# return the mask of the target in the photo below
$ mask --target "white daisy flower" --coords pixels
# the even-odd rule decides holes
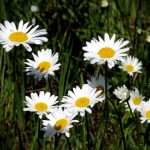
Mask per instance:
[[[123,59],[125,59],[124,63],[123,61],[121,66],[119,66],[119,68],[124,70],[125,71],[130,75],[131,75],[132,77],[134,72],[138,72],[141,73],[140,69],[142,68],[142,63],[140,62],[139,61],[137,58],[131,56],[127,56],[127,57]]]
[[[118,61],[124,61],[123,57],[128,55],[125,52],[129,50],[129,48],[122,48],[130,42],[128,41],[123,41],[123,38],[122,38],[115,42],[115,34],[114,34],[111,39],[107,33],[105,33],[104,37],[104,41],[100,36],[98,36],[98,40],[94,38],[90,41],[92,42],[86,42],[86,45],[88,46],[83,47],[83,50],[87,52],[84,53],[84,60],[88,60],[92,63],[91,64],[97,63],[98,64],[105,64],[103,63],[108,62],[108,67],[110,68],[114,67],[114,66],[117,62]]]
[[[43,35],[47,34],[46,29],[37,30],[37,29],[39,26],[40,25],[35,26],[32,30],[31,28],[33,25],[28,26],[29,22],[28,22],[24,24],[23,23],[22,19],[19,23],[18,28],[17,30],[16,26],[14,22],[5,21],[4,24],[4,25],[0,23],[0,45],[1,43],[7,52],[11,50],[14,46],[19,46],[21,44],[25,47],[28,52],[32,51],[32,49],[29,44],[34,44],[41,45],[44,43],[42,42],[47,42],[48,40],[47,38],[43,36]]]
[[[36,5],[31,5],[30,9],[32,13],[33,12],[34,14],[34,12],[38,12],[39,10],[38,6]]]
[[[150,98],[149,101],[144,102],[146,101],[142,101],[141,105],[140,114],[143,116],[139,119],[141,119],[141,123],[144,123],[146,120],[149,124],[150,122]]]
[[[98,97],[104,97],[105,100],[105,79],[104,78],[100,73],[98,79],[94,78],[96,77],[92,77],[90,78],[92,79],[88,80],[87,81],[90,87],[91,86],[92,88],[96,88],[98,92],[100,89],[101,91],[101,92]],[[110,84],[107,88],[108,91],[111,87]]]
[[[22,109],[25,111],[28,111],[35,112],[39,115],[39,119],[40,117],[41,119],[44,114],[47,115],[47,113],[51,112],[56,111],[56,108],[58,107],[54,106],[57,102],[58,104],[57,98],[59,97],[50,94],[49,92],[44,93],[44,91],[40,91],[39,93],[39,97],[37,93],[31,93],[30,96],[32,97],[27,96],[25,97],[26,99],[25,103],[26,103],[27,108]]]
[[[60,134],[64,134],[68,137],[70,136],[69,131],[69,129],[73,127],[72,123],[75,122],[80,122],[77,120],[73,120],[74,118],[77,114],[75,113],[70,113],[66,110],[62,110],[62,108],[59,108],[57,111],[53,112],[46,116],[49,119],[47,120],[43,120],[42,122],[44,126],[42,129],[44,131],[45,131],[44,137],[48,137],[47,136],[51,137],[55,135],[55,134],[60,135]]]
[[[68,91],[68,96],[64,96],[61,102],[65,104],[60,105],[63,107],[67,108],[69,112],[77,113],[79,112],[81,116],[84,116],[85,115],[85,111],[89,112],[90,113],[93,111],[89,108],[92,107],[93,107],[95,103],[98,103],[99,101],[103,101],[104,98],[103,97],[99,98],[97,98],[98,96],[101,92],[102,91],[96,91],[96,87],[95,89],[91,88],[88,84],[84,84],[81,89],[77,86],[75,87],[77,88],[73,88],[73,93],[72,91]]]
[[[128,99],[129,97],[130,92],[129,91],[125,85],[121,86],[123,87],[116,87],[118,88],[114,90],[113,93],[117,98],[121,100],[120,103]]]
[[[141,104],[144,98],[142,95],[141,96],[137,88],[135,88],[135,91],[130,91],[130,97],[129,101],[128,101],[132,111],[136,110],[135,109],[139,111],[141,108]],[[125,106],[128,108],[128,105]]]
[[[106,0],[102,0],[101,3],[101,7],[105,8],[108,7],[108,1]]]
[[[150,35],[147,35],[146,40],[149,44],[150,42]]]
[[[58,53],[52,54],[52,50],[50,49],[45,49],[47,50],[42,49],[42,50],[37,52],[38,54],[39,55],[34,55],[36,54],[32,53],[34,60],[35,61],[33,61],[29,59],[26,60],[28,61],[24,63],[30,67],[26,67],[27,76],[28,75],[33,75],[39,80],[41,80],[43,76],[46,80],[48,77],[48,75],[55,75],[54,72],[54,71],[59,69],[60,63],[56,64],[58,60]]]

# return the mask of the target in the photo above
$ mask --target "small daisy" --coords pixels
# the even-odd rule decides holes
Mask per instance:
[[[128,56],[126,57],[124,63],[123,61],[121,66],[119,66],[119,68],[124,70],[125,71],[130,75],[131,75],[132,77],[134,72],[138,72],[141,73],[140,69],[142,68],[142,63],[140,62],[139,61],[137,58],[130,56]]]
[[[129,48],[122,48],[125,46],[130,42],[128,41],[123,41],[123,38],[122,38],[115,42],[115,34],[114,34],[111,39],[107,33],[105,33],[104,37],[104,41],[100,36],[98,36],[98,40],[94,38],[90,41],[92,42],[86,42],[86,45],[88,46],[83,47],[83,50],[86,51],[84,54],[85,59],[83,60],[88,60],[92,63],[91,64],[97,63],[98,64],[105,64],[103,63],[108,62],[108,67],[110,68],[114,67],[114,66],[117,62],[118,61],[124,61],[123,57],[128,55],[125,52],[129,50]]]
[[[99,98],[97,98],[98,96],[101,92],[102,91],[96,91],[96,87],[95,89],[91,88],[88,84],[84,84],[81,89],[77,86],[75,87],[77,88],[73,88],[73,93],[72,91],[68,91],[68,96],[64,96],[62,100],[63,103],[65,103],[60,106],[65,107],[69,110],[68,111],[75,113],[78,113],[79,112],[81,116],[84,116],[85,115],[85,111],[89,112],[90,113],[93,111],[89,108],[92,107],[93,107],[95,103],[98,103],[99,101],[103,101],[103,97]]]
[[[51,93],[47,92],[44,95],[44,91],[40,91],[39,93],[39,97],[37,93],[31,93],[31,95],[30,93],[31,97],[27,96],[25,97],[26,99],[25,103],[26,103],[27,108],[22,109],[25,111],[27,111],[36,112],[39,116],[39,118],[43,118],[42,117],[45,113],[47,116],[47,113],[55,111],[57,107],[55,106],[54,105],[59,102],[57,100],[58,97],[50,94]]]
[[[130,97],[129,101],[128,101],[132,111],[136,110],[135,109],[139,111],[140,107],[141,109],[141,104],[144,98],[142,95],[141,96],[137,88],[135,88],[135,91],[130,91]],[[128,107],[127,104],[126,107]]]
[[[102,8],[104,8],[108,7],[108,1],[106,0],[102,0],[101,5]]]
[[[54,71],[59,69],[60,63],[58,64],[56,64],[58,60],[58,53],[52,54],[52,50],[50,49],[45,49],[47,50],[42,49],[42,50],[37,52],[38,54],[39,55],[34,55],[36,54],[32,53],[34,60],[35,61],[33,61],[29,59],[26,60],[28,61],[24,63],[30,67],[26,67],[27,76],[28,75],[33,75],[39,80],[41,80],[43,76],[46,80],[48,77],[48,75],[55,75],[54,72]]]
[[[146,38],[146,40],[149,44],[150,42],[150,36],[149,34]]]
[[[48,137],[47,136],[51,137],[55,135],[55,134],[60,135],[60,134],[64,134],[68,137],[70,136],[69,131],[69,129],[73,127],[72,123],[74,122],[78,122],[78,120],[74,120],[73,121],[74,117],[78,114],[70,113],[66,110],[62,110],[62,108],[59,108],[57,111],[53,112],[45,117],[49,118],[47,119],[49,120],[43,120],[42,122],[44,126],[42,129],[44,131],[45,131],[44,137]]]
[[[100,73],[98,79],[94,78],[96,77],[91,77],[91,80],[87,80],[87,81],[90,87],[91,85],[92,88],[96,88],[98,92],[100,90],[103,91],[99,94],[100,98],[101,96],[104,97],[105,100],[105,79],[104,78]],[[111,86],[108,86],[107,90],[109,90]]]
[[[114,90],[113,93],[117,98],[121,100],[120,103],[128,99],[129,97],[130,92],[129,91],[125,85],[121,86],[123,87],[116,87],[118,88]]]
[[[16,26],[14,22],[5,21],[4,24],[4,25],[0,23],[0,45],[1,43],[7,52],[11,50],[14,46],[19,46],[21,44],[25,47],[28,52],[32,51],[32,48],[28,45],[30,44],[34,44],[41,45],[44,43],[42,42],[47,42],[48,40],[47,38],[43,36],[43,35],[47,34],[46,29],[38,30],[36,29],[40,26],[39,25],[35,26],[32,30],[31,28],[33,25],[28,26],[29,22],[28,22],[24,24],[23,23],[22,19],[19,23],[18,28],[17,30]]]
[[[38,6],[36,5],[31,5],[30,9],[32,13],[33,12],[34,14],[34,12],[38,12],[39,10]]]
[[[141,123],[144,123],[146,120],[149,124],[150,122],[150,98],[149,101],[144,102],[146,101],[142,101],[141,106],[140,112],[142,116],[140,119],[141,119]]]

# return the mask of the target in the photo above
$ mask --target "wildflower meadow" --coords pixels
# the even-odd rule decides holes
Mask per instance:
[[[46,0],[1,0],[0,3],[0,149],[3,150],[109,150],[150,150],[150,145],[150,61],[150,5],[149,0]]]

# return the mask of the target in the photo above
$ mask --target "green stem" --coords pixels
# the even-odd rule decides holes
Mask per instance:
[[[38,117],[37,130],[38,133],[37,138],[37,150],[40,150],[40,125],[41,121],[39,117]]]
[[[119,123],[122,136],[122,138],[124,145],[124,150],[126,150],[126,143],[124,134],[123,129],[122,122],[121,121],[121,117],[114,103],[113,104],[113,100],[112,102],[109,98],[109,100],[113,106],[117,114]]]
[[[134,119],[135,117],[129,104],[128,100],[127,99],[127,104],[129,108],[131,114]]]
[[[17,102],[17,97],[16,92],[17,94],[16,89],[16,85],[17,87],[16,80],[16,75],[17,77],[16,70],[16,52],[14,49],[13,54],[13,81],[14,85],[13,83],[14,87],[14,90],[13,88],[14,94],[13,92],[14,96],[13,103],[12,110],[13,108],[12,112],[12,116],[10,126],[8,130],[8,133],[6,139],[9,137],[10,132],[14,125],[15,123],[16,115],[15,111],[16,112],[17,105],[16,100]]]
[[[86,145],[86,139],[85,126],[85,117],[83,117],[82,131],[82,150],[87,150]]]
[[[147,150],[149,148],[150,144],[150,124],[148,124],[148,126],[146,130],[145,129],[144,140],[144,145],[145,143]]]
[[[48,81],[50,93],[52,94],[52,89],[50,79],[49,75],[48,77]]]
[[[107,9],[107,33],[109,33],[109,26],[110,28],[109,21],[109,6]]]
[[[103,134],[101,142],[100,148],[101,150],[104,143],[104,140],[107,128],[108,124],[108,105],[107,92],[107,83],[108,69],[108,65],[106,61],[105,66],[105,98],[104,111],[104,117],[107,117],[105,118],[106,122],[104,123],[106,123]]]
[[[59,138],[60,140],[61,135],[57,136],[59,135],[55,135],[55,142],[54,149],[57,150],[58,150]]]
[[[88,115],[86,111],[85,116],[86,122],[84,123],[86,123],[85,127],[86,125],[87,136],[88,148],[88,150],[90,150],[90,141],[89,128]]]
[[[71,145],[69,141],[69,138],[66,136],[67,143],[69,148],[69,150],[71,150]]]
[[[108,105],[107,92],[107,84],[108,80],[107,82],[108,77],[107,79],[108,73],[108,65],[106,61],[105,68],[105,108],[106,112],[105,110],[106,114],[106,118],[108,121]]]

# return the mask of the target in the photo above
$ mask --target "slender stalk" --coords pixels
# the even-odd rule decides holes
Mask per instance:
[[[48,77],[48,81],[50,93],[52,94],[52,89],[50,79],[49,75]]]
[[[109,20],[109,6],[107,9],[107,33],[109,33],[109,28],[110,26],[109,23],[110,25]]]
[[[68,137],[66,136],[67,143],[69,148],[69,150],[71,150],[71,145]]]
[[[108,74],[108,65],[106,61],[105,68],[105,108],[106,116],[106,120],[108,120],[108,105],[107,92],[107,82],[108,76],[107,78]]]
[[[104,116],[106,116],[105,120],[106,118],[106,122],[104,123],[106,123],[102,138],[101,142],[100,149],[102,149],[102,147],[104,140],[107,128],[108,124],[108,105],[107,92],[107,80],[108,76],[107,78],[108,74],[108,65],[106,61],[105,68],[105,99],[104,112]]]
[[[86,111],[85,115],[86,123],[85,121],[86,125],[85,123],[86,128],[87,138],[88,146],[88,150],[90,150],[90,139],[89,130],[89,126],[88,115]]]
[[[128,100],[127,99],[127,104],[131,114],[134,119],[135,117],[133,113],[129,104]]]
[[[137,37],[136,39],[137,30],[137,26],[139,15],[140,10],[142,5],[141,6],[142,1],[140,0],[138,0],[137,4],[138,2],[138,6],[136,12],[136,17],[134,23],[134,34],[133,38],[134,36],[133,41],[133,50],[137,49],[136,50],[138,49],[134,47],[136,46],[136,41]]]
[[[82,131],[82,150],[87,150],[86,145],[86,139],[85,126],[85,117],[83,117]]]
[[[16,50],[14,50],[14,52],[13,56],[14,54],[13,59],[13,75],[14,89],[14,100],[13,113],[12,122],[14,122],[14,117],[17,105],[16,103],[17,99],[17,94],[16,96],[17,92],[16,91],[17,85],[16,81],[17,83],[16,79],[17,81],[16,65]]]
[[[39,117],[38,117],[37,130],[38,133],[37,138],[37,150],[40,150],[40,127],[41,121]]]
[[[148,149],[150,144],[149,145],[150,141],[150,124],[148,124],[148,126],[146,130],[145,129],[144,140],[144,144],[145,144],[147,149]]]
[[[16,75],[17,77],[16,70],[16,52],[14,49],[13,54],[13,76],[14,90],[14,94],[13,92],[14,96],[14,97],[12,109],[13,109],[12,112],[12,116],[10,126],[8,132],[6,140],[9,136],[10,132],[14,125],[16,117],[16,112],[15,114],[17,106],[16,100],[17,102],[17,97],[16,92],[17,94],[16,89],[16,85],[17,87],[16,80]]]
[[[127,104],[129,108],[131,114],[133,118],[134,122],[136,122],[137,127],[136,125],[137,131],[136,129],[137,133],[137,136],[140,137],[141,133],[141,122],[140,124],[139,119],[137,115],[135,114],[133,114],[132,110],[129,104],[128,100],[127,99]],[[136,140],[139,140],[139,141],[139,142],[137,141],[139,144],[140,142],[140,141],[139,139],[141,139],[139,138]]]
[[[121,132],[124,145],[124,150],[126,150],[126,143],[124,134],[123,129],[121,118],[121,117],[115,105],[112,100],[109,99],[109,100],[113,106],[117,114],[120,127],[120,130]]]
[[[55,135],[55,142],[54,149],[57,150],[58,150],[59,138],[60,140],[61,135],[57,136],[59,135]]]

